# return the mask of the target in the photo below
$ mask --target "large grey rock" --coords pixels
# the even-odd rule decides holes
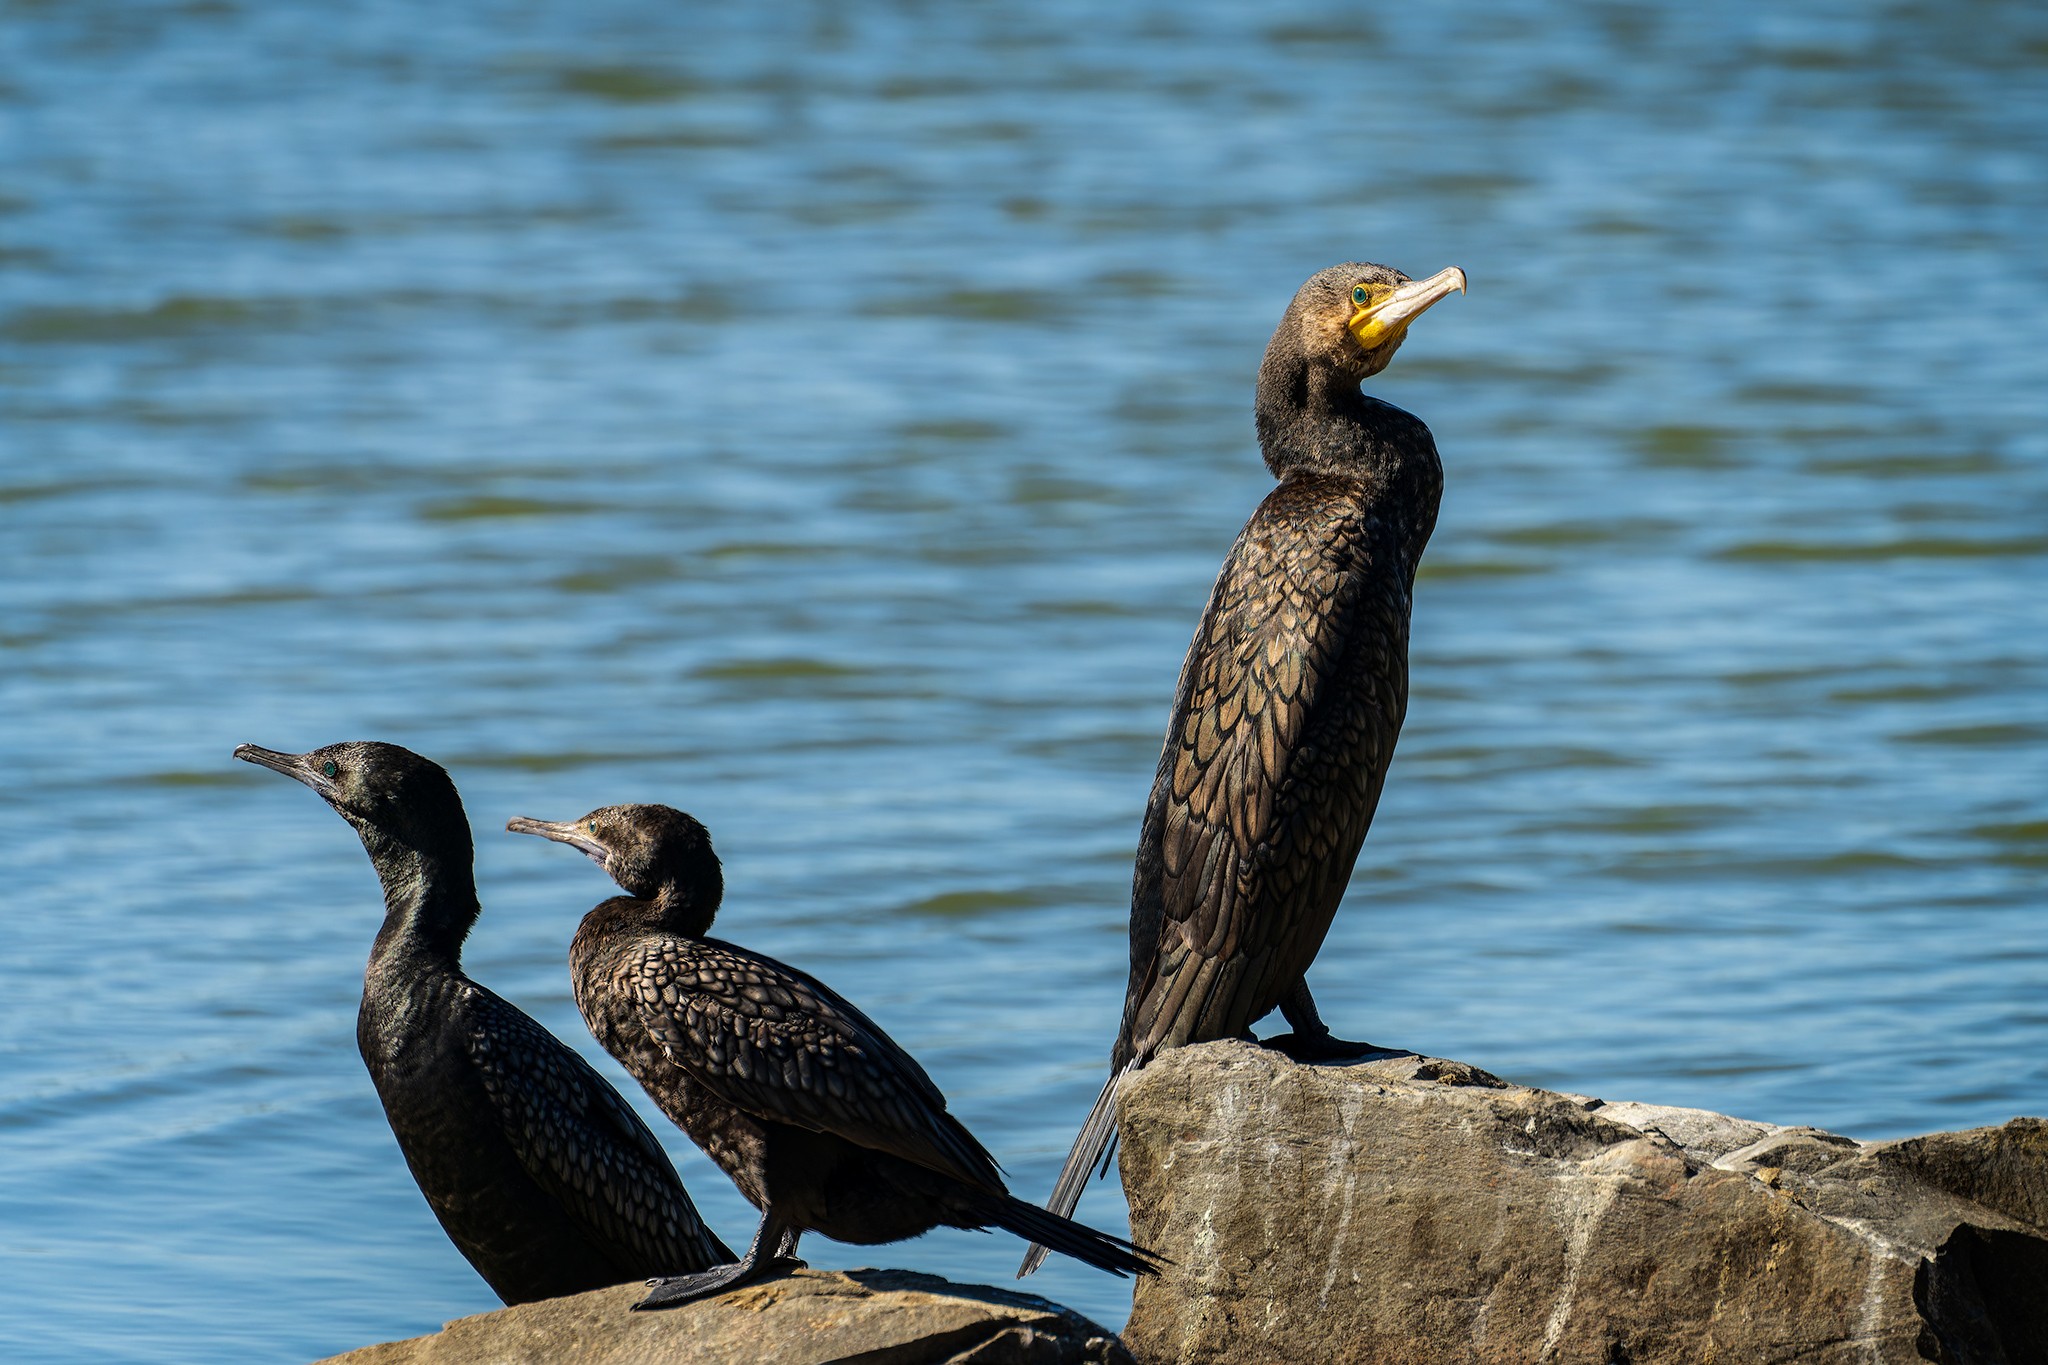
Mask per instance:
[[[1406,1056],[1342,1066],[1302,1066],[1252,1045],[1230,1041],[1171,1051],[1125,1083],[1120,1099],[1123,1175],[1137,1241],[1176,1259],[1163,1278],[1139,1282],[1125,1340],[1142,1362],[1371,1363],[1539,1362],[1579,1365],[1946,1362],[1950,1365],[2048,1364],[2048,1121],[2018,1118],[2001,1127],[1874,1143],[1694,1110],[1616,1103],[1513,1086],[1463,1064]]]
[[[645,1289],[633,1284],[454,1320],[438,1334],[354,1350],[320,1365],[646,1365],[819,1365],[823,1362],[856,1362],[860,1365],[1130,1365],[1131,1358],[1112,1334],[1067,1309],[1030,1296],[903,1271],[859,1270],[840,1273],[803,1271],[677,1309],[643,1313],[629,1311]]]

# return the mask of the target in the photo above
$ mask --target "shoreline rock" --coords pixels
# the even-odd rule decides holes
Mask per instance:
[[[1699,1110],[1592,1099],[1510,1085],[1465,1064],[1403,1054],[1347,1065],[1307,1067],[1246,1043],[1223,1042],[1171,1051],[1125,1083],[1119,1099],[1123,1174],[1136,1240],[1175,1258],[1163,1277],[1139,1282],[1124,1339],[1141,1361],[1371,1365],[1533,1362],[1608,1365],[1733,1363],[2018,1365],[2048,1360],[2048,1121],[2018,1118],[2003,1126],[1868,1144],[1817,1129],[1752,1122]]]
[[[441,1333],[366,1347],[329,1358],[316,1365],[596,1365],[821,1365],[825,1362],[857,1362],[861,1365],[1134,1365],[1115,1334],[1050,1301],[993,1287],[955,1284],[934,1276],[895,1270],[862,1269],[843,1272],[802,1271],[672,1310],[636,1314],[629,1309],[646,1291],[636,1283],[452,1320]]]

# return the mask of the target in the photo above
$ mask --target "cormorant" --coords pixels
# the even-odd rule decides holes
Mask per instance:
[[[1049,1211],[1071,1214],[1092,1165],[1109,1160],[1117,1082],[1165,1048],[1250,1034],[1251,1024],[1279,1006],[1295,1032],[1270,1041],[1302,1059],[1359,1056],[1374,1049],[1332,1038],[1319,1017],[1304,977],[1328,930],[1373,815],[1405,713],[1411,588],[1442,494],[1442,468],[1429,429],[1412,414],[1360,393],[1360,382],[1385,368],[1417,315],[1467,282],[1455,267],[1418,282],[1381,264],[1348,263],[1317,272],[1297,292],[1269,343],[1259,372],[1254,417],[1264,460],[1279,482],[1242,529],[1220,572],[1187,655],[1143,822],[1134,872],[1127,997],[1109,1074],[1048,1199]],[[1045,1254],[1035,1246],[1018,1271],[1028,1275]]]
[[[729,1262],[732,1252],[705,1226],[660,1144],[623,1098],[588,1063],[512,1005],[463,975],[459,949],[480,912],[473,883],[471,834],[458,793],[442,767],[404,748],[383,743],[353,741],[294,755],[241,744],[233,756],[277,771],[311,788],[357,831],[382,883],[387,911],[368,963],[357,1028],[360,1051],[411,1173],[451,1241],[506,1304],[517,1304]]]
[[[604,807],[570,823],[514,818],[506,828],[568,844],[592,858],[629,894],[604,900],[582,919],[570,952],[575,999],[594,1035],[763,1213],[746,1255],[733,1264],[656,1283],[640,1309],[691,1301],[758,1278],[793,1257],[802,1232],[815,1230],[840,1241],[868,1244],[905,1240],[938,1226],[1003,1228],[1116,1274],[1151,1273],[1158,1258],[1129,1244],[1010,1196],[991,1155],[947,1109],[944,1097],[919,1065],[863,1013],[814,977],[763,955],[705,935],[723,898],[722,869],[701,823],[661,804]]]

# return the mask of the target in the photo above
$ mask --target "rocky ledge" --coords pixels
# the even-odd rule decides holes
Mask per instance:
[[[2018,1118],[2004,1126],[1869,1144],[1811,1128],[1782,1127],[1696,1110],[1618,1103],[1513,1086],[1466,1065],[1405,1055],[1339,1066],[1304,1066],[1242,1042],[1173,1050],[1126,1083],[1121,1095],[1122,1169],[1137,1241],[1175,1258],[1165,1277],[1139,1282],[1125,1340],[1141,1361],[1368,1365],[1473,1362],[1644,1365],[1726,1363],[2021,1365],[2048,1361],[2048,1121]]]
[[[1066,1309],[1031,1296],[894,1270],[856,1270],[840,1273],[804,1271],[673,1310],[633,1314],[629,1306],[646,1292],[634,1284],[457,1319],[437,1334],[355,1350],[320,1365],[551,1365],[572,1360],[579,1365],[817,1365],[825,1361],[880,1365],[1132,1365],[1115,1335]]]

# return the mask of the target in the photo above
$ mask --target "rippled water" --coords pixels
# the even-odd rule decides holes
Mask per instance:
[[[1433,424],[1449,490],[1417,596],[1412,717],[1350,897],[1312,978],[1339,1030],[1469,1060],[1519,1080],[1884,1136],[2048,1110],[2048,360],[2048,14],[2024,4],[1412,7],[1396,21],[1331,9],[1047,6],[972,17],[938,8],[424,5],[10,3],[0,18],[0,515],[11,569],[0,589],[9,945],[0,982],[0,1345],[8,1359],[291,1360],[416,1331],[493,1304],[410,1187],[351,1043],[358,975],[379,907],[352,834],[305,791],[228,760],[229,747],[382,736],[445,761],[481,830],[474,972],[588,1051],[561,960],[577,914],[606,890],[582,859],[494,832],[506,817],[662,798],[705,818],[728,864],[727,934],[820,972],[893,1029],[1035,1198],[1096,1087],[1120,1000],[1128,860],[1178,661],[1224,548],[1268,484],[1250,441],[1250,377],[1277,314],[1303,275],[1345,257],[1469,271],[1474,290],[1431,313],[1375,390]],[[1015,1240],[951,1233],[888,1249],[808,1246],[820,1265],[899,1264],[1001,1281]],[[700,1203],[733,1242],[752,1217],[718,1172],[661,1124]],[[1036,1287],[1116,1323],[1127,1286],[1059,1264]],[[1081,1211],[1117,1226],[1113,1184]]]

